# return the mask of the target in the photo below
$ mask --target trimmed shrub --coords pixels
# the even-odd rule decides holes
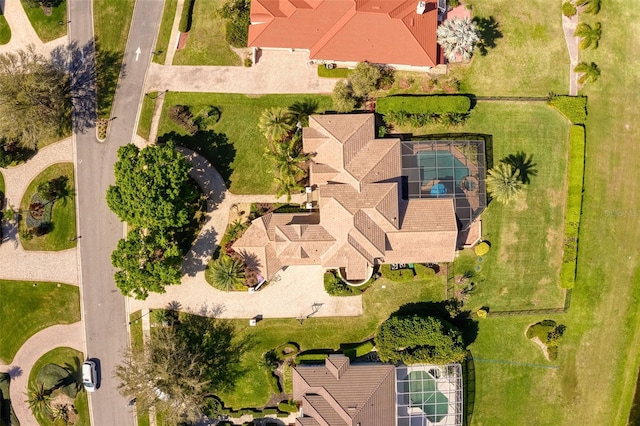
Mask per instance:
[[[565,241],[563,253],[563,262],[561,266],[560,277],[560,286],[563,288],[573,288],[575,284],[576,265],[578,249],[578,239],[581,214],[584,173],[585,139],[585,132],[583,126],[573,126],[570,128],[568,178],[568,190],[566,203],[565,224]]]
[[[188,106],[182,105],[175,105],[170,108],[168,114],[170,119],[187,131],[189,134],[193,135],[199,130],[197,125],[194,121],[194,118]]]
[[[367,62],[359,62],[349,77],[349,79],[355,97],[360,99],[367,98],[370,93],[377,89],[379,80],[383,76],[380,67],[371,64]]]
[[[289,357],[294,356],[298,353],[300,349],[298,344],[294,342],[289,342],[281,344],[274,349],[277,357],[279,361],[283,361]]]
[[[295,364],[324,364],[325,359],[328,357],[329,353],[303,353],[298,355],[295,359]]]
[[[329,295],[334,296],[347,296],[352,295],[350,287],[343,281],[338,277],[334,271],[329,271],[324,273],[324,286],[325,290]]]
[[[462,95],[430,95],[428,96],[394,96],[379,98],[376,103],[376,112],[385,115],[391,112],[403,111],[408,114],[429,114],[466,113],[471,109],[471,101],[469,97]]]
[[[476,255],[479,256],[483,256],[489,252],[490,251],[490,247],[488,243],[484,242],[479,242],[474,249]]]
[[[413,280],[414,276],[414,271],[411,269],[404,269],[392,270],[390,264],[383,264],[380,268],[380,272],[382,276],[392,281],[399,282],[405,282]]]
[[[245,67],[251,67],[253,65],[253,61],[252,61],[251,57],[245,57],[243,63]]]
[[[572,2],[568,1],[563,3],[562,8],[562,12],[566,17],[570,17],[574,16],[577,12],[577,8],[576,7]]]
[[[347,80],[341,80],[336,83],[333,90],[332,95],[333,105],[337,112],[351,112],[357,107],[358,103],[357,99],[354,96],[353,91],[350,84]]]
[[[557,359],[558,349],[561,340],[566,328],[566,326],[559,324],[552,320],[544,320],[530,326],[525,333],[527,338],[532,339],[536,336],[547,348],[548,357],[550,361]]]
[[[359,344],[351,345],[353,344],[345,345],[341,345],[341,349],[344,355],[348,357],[352,360],[356,358],[361,357],[366,355],[372,351],[374,347],[373,340],[368,340]]]
[[[180,21],[179,24],[179,28],[178,28],[180,32],[189,32],[192,24],[192,17],[195,0],[185,0]]]
[[[297,404],[293,401],[283,402],[285,401],[278,403],[278,408],[281,412],[292,413],[298,412],[298,408]]]
[[[551,99],[547,103],[554,107],[574,124],[584,124],[587,116],[587,96],[556,95],[552,95]]]
[[[435,270],[429,267],[422,264],[414,264],[414,271],[416,276],[420,279],[428,279],[433,278],[436,274]]]

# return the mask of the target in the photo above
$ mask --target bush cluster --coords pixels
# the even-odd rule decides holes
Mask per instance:
[[[234,47],[239,48],[247,47],[248,39],[248,30],[250,23],[250,0],[227,0],[218,12],[221,17],[226,19],[225,30],[225,36],[227,43]]]
[[[468,96],[460,95],[442,95],[410,96],[407,95],[403,96],[391,96],[378,99],[376,105],[376,112],[385,115],[394,112],[398,112],[402,111],[409,115],[416,114],[435,114],[442,115],[452,113],[464,114],[469,112],[471,108],[471,101]]]
[[[392,270],[390,264],[384,264],[380,266],[380,272],[384,278],[388,279],[395,282],[405,282],[413,280],[414,276],[414,269],[404,269]]]
[[[324,275],[324,284],[325,290],[329,295],[334,296],[352,296],[361,294],[366,287],[368,287],[368,283],[366,283],[361,286],[351,286],[346,283],[337,275],[336,271],[327,271]]]
[[[198,131],[198,127],[194,121],[194,117],[190,110],[188,106],[182,105],[175,105],[170,108],[168,114],[171,120],[186,130],[189,134],[193,135]]]
[[[547,348],[549,360],[554,361],[557,357],[559,344],[566,329],[566,326],[559,324],[552,320],[544,320],[532,325],[526,330],[526,337],[530,339],[537,337]]]
[[[278,408],[281,412],[294,413],[298,411],[298,406],[294,401],[290,401],[284,402],[285,401],[278,403]]]
[[[179,24],[179,28],[178,28],[180,32],[189,32],[192,24],[192,17],[195,0],[185,0],[180,21]]]
[[[565,224],[565,241],[563,253],[563,262],[561,266],[560,279],[560,286],[564,288],[573,288],[575,284],[576,262],[577,258],[579,229],[581,214],[584,171],[585,141],[585,134],[584,127],[575,125],[570,128],[568,179],[568,189],[566,205]]]
[[[554,107],[559,111],[574,124],[584,124],[587,117],[587,96],[581,96],[557,95],[552,95],[550,101],[549,99],[548,104]]]
[[[369,97],[370,93],[381,87],[391,86],[394,80],[394,70],[390,67],[376,65],[365,62],[360,62],[356,66],[349,74],[348,79],[339,81],[334,87],[334,90],[332,95],[334,107],[338,112],[351,112],[359,105]]]

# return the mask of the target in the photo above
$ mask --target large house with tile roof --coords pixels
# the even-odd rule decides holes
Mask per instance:
[[[308,211],[300,213],[269,213],[257,219],[233,245],[233,249],[243,257],[248,265],[268,281],[283,267],[291,265],[320,265],[328,269],[337,269],[344,279],[357,282],[368,279],[375,265],[386,263],[435,263],[452,261],[459,242],[459,229],[468,229],[484,208],[482,185],[484,181],[483,151],[474,151],[471,161],[453,144],[401,142],[398,138],[375,138],[375,116],[371,114],[311,115],[308,127],[303,129],[303,150],[313,155],[309,166]],[[426,165],[443,163],[434,175]]]
[[[267,49],[287,49],[309,51],[309,60],[340,63],[347,66],[366,61],[372,63],[392,65],[399,69],[425,70],[440,63],[436,32],[439,16],[437,0],[252,0],[250,12],[251,23],[248,36],[248,47]]]

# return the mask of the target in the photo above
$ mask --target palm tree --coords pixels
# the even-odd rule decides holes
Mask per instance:
[[[258,126],[261,131],[268,140],[273,141],[278,141],[282,139],[292,130],[291,119],[287,109],[280,107],[275,107],[264,110],[259,119]]]
[[[583,74],[578,80],[579,84],[584,84],[588,82],[595,82],[599,77],[601,72],[598,66],[593,61],[589,64],[582,62],[574,67],[574,72]]]
[[[318,110],[319,104],[317,100],[309,98],[302,101],[298,101],[291,105],[288,109],[288,111],[291,117],[291,122],[297,125],[299,124],[300,126],[305,127],[309,125],[309,116],[313,114]]]
[[[31,382],[28,387],[27,397],[28,396],[27,402],[35,417],[36,416],[43,416],[50,417],[52,413],[51,400],[51,395],[50,391],[44,388],[44,384],[40,382],[37,383]]]
[[[598,46],[600,37],[601,37],[601,23],[596,23],[594,27],[592,27],[585,23],[578,24],[574,33],[574,37],[581,37],[582,39],[579,46],[582,49],[586,49],[592,46],[595,50]]]
[[[595,15],[598,14],[601,7],[601,0],[579,0],[576,2],[576,6],[584,6],[583,12],[588,13]]]
[[[219,259],[213,262],[207,269],[208,280],[217,288],[227,291],[243,284],[245,272],[242,263],[223,254]]]
[[[524,186],[520,178],[519,170],[507,163],[500,163],[495,167],[488,171],[488,175],[486,178],[486,182],[487,190],[491,195],[495,199],[501,203],[506,204],[513,200],[517,199],[521,195],[523,187]]]
[[[477,44],[481,42],[480,31],[476,23],[466,17],[461,19],[457,18],[447,20],[437,28],[437,41],[444,49],[445,56],[449,62],[457,61],[458,55],[467,62],[470,59]]]
[[[291,192],[295,191],[301,188],[300,181],[306,177],[305,170],[301,165],[309,159],[310,155],[303,152],[302,142],[300,133],[295,133],[292,137],[273,144],[266,154],[267,157],[271,158],[274,163],[275,169],[277,171],[276,180],[278,184],[278,188],[277,192],[279,196],[283,195],[287,195],[289,202],[291,198]]]

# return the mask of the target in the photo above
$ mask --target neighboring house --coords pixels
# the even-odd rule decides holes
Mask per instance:
[[[301,403],[300,416],[296,420],[297,426],[419,426],[433,425],[444,426],[462,426],[463,393],[461,367],[458,363],[444,366],[424,365],[398,366],[376,363],[357,363],[351,364],[349,358],[342,355],[330,355],[326,360],[324,365],[301,365],[293,368],[293,399]]]
[[[435,263],[452,261],[459,244],[459,230],[464,231],[472,228],[486,204],[484,189],[484,145],[482,141],[427,141],[409,142],[394,138],[375,139],[375,116],[370,114],[311,115],[309,126],[303,129],[303,149],[313,155],[309,168],[310,187],[308,193],[310,211],[301,213],[269,213],[257,219],[233,245],[233,249],[242,255],[247,265],[269,281],[282,267],[293,265],[320,265],[328,269],[338,269],[343,278],[352,282],[368,280],[374,266],[384,263]]]
[[[440,64],[436,32],[438,21],[438,1],[398,0],[252,0],[250,14],[251,21],[248,38],[248,47],[264,49],[287,49],[309,51],[309,59],[326,62],[336,62],[342,65],[352,66],[361,61],[392,65],[399,69],[425,70]],[[444,0],[441,1],[440,11],[444,11]]]

